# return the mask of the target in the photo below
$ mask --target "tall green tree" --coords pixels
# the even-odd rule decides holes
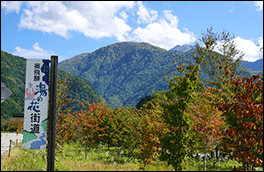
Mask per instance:
[[[182,63],[179,68],[177,64],[176,66],[178,71],[184,74],[183,76],[176,76],[174,73],[170,74],[171,78],[166,77],[169,84],[170,90],[156,95],[156,96],[164,100],[161,104],[163,109],[162,116],[165,122],[168,126],[170,130],[165,135],[161,140],[161,144],[163,150],[161,154],[161,160],[167,161],[168,165],[172,165],[176,171],[182,171],[182,163],[184,158],[187,153],[187,147],[185,143],[189,140],[188,136],[189,126],[189,119],[186,113],[186,109],[190,106],[192,101],[195,97],[195,91],[199,82],[198,76],[200,68],[200,65],[187,64],[184,70],[183,66],[186,64]],[[176,61],[173,62],[176,64]],[[188,72],[185,71],[188,70]]]
[[[237,49],[237,47],[234,41],[235,36],[230,34],[229,32],[224,29],[221,33],[214,32],[212,26],[206,30],[208,31],[202,33],[202,36],[196,44],[196,52],[195,58],[197,63],[201,65],[201,72],[208,74],[211,80],[207,80],[204,78],[200,78],[207,86],[211,86],[215,87],[222,92],[226,93],[224,97],[224,101],[226,102],[232,93],[230,91],[231,86],[230,79],[232,77],[236,78],[237,76],[241,77],[245,75],[245,70],[242,70],[241,67],[242,60],[244,53]],[[220,53],[216,52],[217,48]],[[229,73],[232,75],[225,75]]]

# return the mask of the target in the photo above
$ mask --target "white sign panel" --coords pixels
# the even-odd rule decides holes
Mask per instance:
[[[50,60],[36,59],[27,59],[26,70],[25,94],[24,113],[24,120],[23,143],[23,149],[46,149],[47,125],[48,98],[49,92],[49,64]]]

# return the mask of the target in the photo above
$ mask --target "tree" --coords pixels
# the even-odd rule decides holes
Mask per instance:
[[[206,70],[205,72],[211,77],[211,81],[205,81],[205,83],[211,86],[215,86],[219,89],[212,90],[213,94],[217,95],[221,98],[211,103],[215,105],[224,112],[223,115],[229,128],[220,134],[225,134],[225,138],[223,140],[225,149],[230,152],[235,151],[233,157],[236,157],[239,161],[243,163],[243,169],[245,170],[247,164],[252,164],[252,167],[258,163],[259,154],[263,154],[263,147],[261,153],[261,148],[262,141],[259,141],[256,145],[255,143],[259,138],[252,138],[255,132],[245,131],[249,125],[254,128],[256,124],[252,123],[252,119],[259,115],[255,112],[260,112],[263,105],[260,101],[258,108],[254,106],[252,109],[259,109],[250,115],[250,107],[252,107],[253,102],[260,100],[260,88],[253,86],[249,84],[258,77],[254,76],[248,79],[248,83],[244,83],[245,79],[242,82],[240,76],[243,76],[243,71],[238,71],[242,58],[244,54],[238,51],[234,42],[234,35],[232,38],[229,33],[224,30],[221,34],[214,33],[211,28],[206,30],[208,32],[201,34],[204,36],[199,40],[206,45],[201,47],[198,42],[196,45],[196,51],[198,55],[196,58],[196,62],[204,66]],[[213,51],[217,44],[220,55]],[[261,146],[258,147],[260,152],[254,153],[254,151],[258,151],[255,145]],[[259,80],[257,86],[261,85]],[[251,153],[244,150],[251,150]],[[259,89],[255,92],[251,90]],[[228,148],[231,144],[231,150]],[[251,115],[251,118],[246,118]],[[250,145],[247,143],[253,143]],[[251,154],[255,154],[255,157]],[[234,73],[238,73],[238,75]]]
[[[200,79],[208,86],[215,86],[219,91],[215,92],[220,95],[220,91],[226,93],[223,97],[225,102],[228,101],[231,94],[230,89],[231,86],[230,81],[230,77],[237,77],[237,75],[243,75],[245,71],[239,69],[243,59],[244,53],[238,50],[234,42],[235,37],[230,35],[230,33],[225,30],[219,34],[220,33],[214,33],[212,27],[209,28],[211,29],[207,29],[207,32],[202,33],[202,38],[198,40],[202,43],[197,42],[195,46],[196,46],[196,51],[193,53],[197,53],[197,56],[195,55],[196,62],[202,66],[205,70],[204,72],[209,75],[211,81]],[[215,52],[216,47],[220,53]],[[229,73],[232,75],[225,75]],[[216,104],[220,102],[216,102]]]
[[[139,109],[147,102],[153,99],[155,97],[147,94],[144,98],[140,98],[142,99],[136,104],[136,108]]]
[[[134,155],[135,149],[138,148],[138,141],[139,139],[134,132],[134,130],[132,127],[138,128],[139,124],[136,121],[137,117],[138,119],[138,114],[131,106],[127,107],[128,106],[122,107],[118,106],[116,109],[109,113],[109,114],[106,118],[106,122],[107,120],[109,125],[108,131],[107,129],[108,134],[106,137],[109,146],[112,145],[116,147],[116,151],[117,153],[116,157],[120,157],[120,153],[122,149],[125,154],[126,154],[133,157]]]
[[[225,136],[223,145],[226,149],[227,153],[234,153],[229,158],[236,158],[238,162],[242,162],[243,167],[238,170],[249,170],[247,165],[251,165],[253,171],[256,165],[260,165],[262,163],[263,167],[263,95],[263,73],[261,80],[259,75],[254,75],[250,78],[241,78],[231,79],[231,84],[233,85],[233,89],[234,95],[231,97],[232,101],[218,105],[219,110],[223,111],[224,116],[225,116],[230,127],[226,130],[222,132],[226,135]]]
[[[179,68],[176,64],[177,69],[181,74],[188,70],[183,77],[181,76],[175,76],[173,72],[171,75],[172,79],[166,78],[169,85],[170,90],[162,94],[156,94],[157,97],[163,99],[161,105],[163,109],[162,117],[163,117],[170,130],[161,140],[161,144],[163,150],[161,154],[161,159],[167,161],[167,163],[172,165],[175,170],[182,170],[182,163],[187,151],[186,150],[187,148],[185,143],[188,141],[188,135],[189,127],[188,116],[186,113],[186,109],[191,105],[191,101],[195,98],[195,91],[199,82],[198,76],[200,68],[200,64],[196,65],[188,64],[186,66],[186,71],[183,67],[184,64],[180,64]],[[176,63],[176,61],[173,62]]]
[[[69,72],[65,77],[65,79],[63,80],[58,80],[57,96],[56,113],[57,111],[56,126],[56,139],[55,144],[56,142],[56,148],[58,148],[63,145],[64,142],[68,143],[72,141],[76,135],[76,132],[73,121],[71,120],[69,115],[67,114],[71,112],[72,108],[68,107],[70,102],[74,101],[76,100],[68,99],[67,96],[66,90],[69,90],[70,87],[67,79],[69,75]]]
[[[74,115],[73,115],[69,113],[68,114],[75,125],[73,126],[77,128],[77,131],[79,135],[79,141],[84,145],[85,149],[85,157],[87,160],[87,154],[89,150],[93,147],[96,147],[100,141],[100,138],[105,135],[107,134],[101,131],[105,131],[108,127],[102,127],[101,123],[103,123],[103,118],[105,118],[106,117],[108,113],[108,109],[103,106],[102,103],[96,105],[94,101],[92,104],[89,104],[89,102],[86,102],[87,106],[88,104],[88,109],[82,102],[78,101],[85,109],[85,111],[73,112]]]
[[[145,170],[147,164],[155,164],[157,163],[151,160],[156,159],[157,159],[158,148],[162,146],[161,145],[160,141],[166,133],[167,131],[167,127],[164,121],[161,117],[161,112],[162,114],[161,108],[160,106],[156,106],[152,103],[151,108],[146,107],[149,105],[143,106],[143,108],[135,111],[138,113],[138,118],[135,119],[138,125],[137,127],[133,126],[131,126],[131,127],[136,135],[139,139],[138,141],[139,147],[139,151],[135,151],[138,153],[138,159],[140,159],[141,163],[141,169]]]
[[[216,88],[213,88],[207,87],[204,92],[199,92],[197,96],[197,99],[193,101],[193,105],[188,109],[188,113],[187,113],[190,117],[190,119],[193,131],[191,139],[193,139],[195,143],[196,147],[199,151],[204,150],[204,171],[206,171],[206,157],[208,150],[212,151],[215,147],[216,146],[220,146],[220,139],[223,137],[218,134],[225,124],[221,115],[222,113],[215,106],[211,105],[211,102],[219,98],[214,95],[209,91]],[[217,157],[215,155],[214,162],[214,166],[217,161]]]

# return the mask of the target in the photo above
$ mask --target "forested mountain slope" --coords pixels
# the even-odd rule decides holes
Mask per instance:
[[[76,75],[81,77],[88,81],[113,108],[118,106],[129,105],[135,106],[138,101],[147,94],[152,94],[152,90],[159,91],[168,89],[168,85],[162,73],[171,74],[170,68],[173,73],[179,74],[175,67],[174,60],[179,61],[179,56],[181,56],[182,62],[189,63],[196,63],[193,58],[193,50],[185,51],[187,52],[170,51],[154,46],[148,43],[121,42],[100,48],[91,53],[84,53],[63,61],[59,63],[59,69],[68,72],[72,75]],[[198,76],[209,79],[207,75],[201,72]],[[247,74],[253,73],[247,69]],[[243,65],[241,68],[245,68]]]
[[[7,116],[4,118],[10,118],[13,113],[20,114],[24,113],[25,86],[26,62],[25,58],[12,55],[12,54],[1,51],[1,81],[12,91],[12,95],[5,100],[1,105],[1,114],[3,113]],[[94,101],[97,103],[102,102],[109,106],[106,102],[100,95],[88,82],[81,78],[77,76],[73,76],[69,75],[68,77],[69,83],[70,88],[68,92],[68,97],[77,99],[83,102],[87,101],[91,103]],[[74,106],[76,107],[72,111],[80,110],[81,106],[76,102],[72,102],[69,107]],[[65,79],[66,72],[62,71],[58,71],[58,79]]]

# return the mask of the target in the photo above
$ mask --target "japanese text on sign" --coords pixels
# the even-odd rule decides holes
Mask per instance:
[[[23,149],[46,149],[47,122],[48,97],[49,77],[49,60],[35,59],[27,59],[26,75],[25,92],[25,104],[24,121],[23,144]]]

